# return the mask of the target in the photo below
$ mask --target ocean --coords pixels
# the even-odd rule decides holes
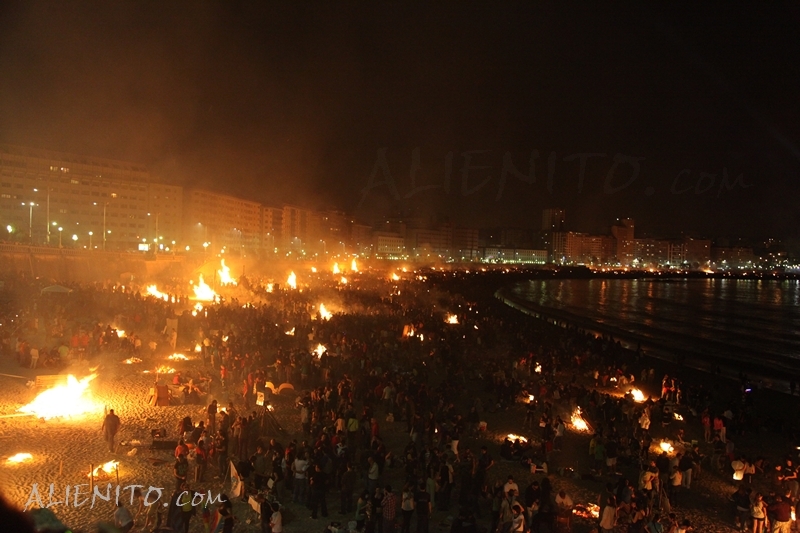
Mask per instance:
[[[715,278],[686,279],[644,278],[640,279],[536,279],[514,285],[506,294],[524,306],[554,309],[580,319],[594,322],[600,332],[606,327],[627,332],[633,340],[658,351],[709,356],[734,364],[738,361],[775,370],[800,373],[800,282],[793,280],[751,280]]]

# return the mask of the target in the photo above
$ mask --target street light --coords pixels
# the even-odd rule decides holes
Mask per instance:
[[[59,237],[59,248],[63,247],[62,246],[62,237],[63,227],[58,227]]]
[[[73,242],[76,243],[77,243],[78,238],[77,234],[73,234],[72,237]]]
[[[90,238],[89,248],[91,251],[92,247],[92,242],[93,232],[91,231],[89,231],[88,234]]]
[[[31,202],[27,204],[29,207],[29,239],[31,246],[32,244],[32,210],[35,204]],[[26,205],[24,202],[20,205],[24,206]]]

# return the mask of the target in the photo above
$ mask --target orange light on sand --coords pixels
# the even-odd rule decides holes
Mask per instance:
[[[163,374],[171,374],[176,372],[177,371],[173,368],[165,365],[160,365],[160,366],[156,368],[156,373]]]
[[[290,330],[285,332],[286,335],[293,336],[295,335],[295,327],[294,327]]]
[[[350,269],[353,272],[358,272],[358,268],[356,258],[352,259]]]
[[[343,277],[340,278],[340,282],[341,284],[346,285],[348,282],[347,278],[343,276]]]
[[[169,296],[166,294],[158,290],[156,285],[153,284],[148,286],[146,290],[148,294],[157,298],[162,299],[165,301],[169,301]]]
[[[325,353],[327,349],[326,349],[323,345],[319,344],[318,345],[312,352],[316,353],[318,358],[322,358],[323,353]]]
[[[91,472],[86,477],[107,477],[115,473],[119,466],[119,462],[114,460],[113,460],[97,467]]]
[[[630,391],[634,401],[638,403],[641,403],[645,401],[645,397],[643,392],[639,389],[638,388],[634,388],[630,390]]]
[[[201,301],[213,301],[217,298],[217,293],[209,286],[205,282],[202,274],[200,273],[198,283],[192,287],[195,294],[195,299]]]
[[[571,416],[571,424],[576,431],[580,431],[582,432],[589,431],[589,427],[587,423],[583,418],[579,406],[574,411]]]
[[[34,415],[40,418],[49,419],[60,417],[71,417],[99,411],[100,407],[91,399],[88,391],[89,383],[98,375],[92,374],[78,381],[74,375],[69,375],[67,384],[53,387],[42,392],[30,403],[18,409],[19,412]]]
[[[455,314],[451,314],[449,315],[448,315],[445,321],[448,324],[459,324],[458,318]]]
[[[168,356],[168,359],[172,361],[186,361],[189,359],[186,355],[179,353],[173,353],[172,355]]]
[[[295,273],[292,271],[288,277],[287,281],[287,285],[292,289],[297,289],[297,279]]]
[[[325,305],[324,304],[320,304],[319,308],[319,312],[322,320],[330,320],[332,317],[332,313],[326,309]]]
[[[32,454],[28,453],[18,453],[14,455],[7,458],[7,463],[18,464],[28,461],[31,461],[33,458]]]
[[[127,365],[143,363],[141,359],[136,357],[132,357],[123,361],[124,364],[129,364]]]
[[[514,434],[509,434],[505,437],[512,442],[514,442],[519,441],[523,443],[527,443],[528,439],[522,436],[521,436]]]
[[[334,264],[332,268],[332,273],[335,274],[340,274],[341,272],[339,267],[338,262],[334,263]]]

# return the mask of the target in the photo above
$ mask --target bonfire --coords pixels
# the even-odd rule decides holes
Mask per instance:
[[[28,453],[18,453],[14,455],[7,458],[7,463],[18,464],[24,462],[33,460],[32,454]]]
[[[189,359],[186,355],[179,353],[173,353],[172,355],[168,356],[168,359],[172,361],[186,361]]]
[[[519,441],[523,443],[527,443],[528,439],[522,436],[521,436],[514,434],[509,434],[505,437],[510,441],[513,442]]]
[[[394,273],[391,275],[391,279],[394,281],[398,281],[400,280],[400,276],[398,274]]]
[[[352,258],[350,270],[353,272],[358,272],[358,268],[357,263],[355,257],[353,260]]]
[[[448,324],[457,324],[459,323],[458,318],[455,314],[449,314],[446,319],[445,322]]]
[[[217,295],[215,291],[209,286],[204,282],[203,274],[200,273],[198,283],[193,285],[193,291],[195,294],[195,299],[201,301],[207,301],[212,302],[216,299]]]
[[[230,269],[225,263],[224,258],[221,261],[221,268],[217,271],[218,273],[221,285],[237,285],[237,281],[230,275]]]
[[[641,390],[637,388],[632,388],[630,392],[635,402],[640,403],[644,402],[646,398],[645,398],[644,394]]]
[[[348,282],[347,278],[343,276],[340,279],[340,283],[344,285],[346,285]]]
[[[143,363],[141,359],[137,357],[132,357],[123,361],[124,364],[128,364],[129,365],[134,364],[138,364]]]
[[[659,445],[660,449],[665,452],[670,453],[674,452],[674,448],[671,444],[671,443],[665,440],[662,440]]]
[[[161,374],[172,374],[176,372],[177,371],[173,368],[165,365],[160,365],[160,366],[156,368],[156,373]]]
[[[341,272],[339,267],[338,262],[333,264],[332,273],[335,275],[340,274]]]
[[[195,353],[201,353],[202,351],[202,346],[198,343],[197,342],[194,349]]]
[[[318,346],[313,350],[317,355],[318,358],[321,358],[322,356],[327,350],[322,344],[318,344]]]
[[[576,408],[571,416],[571,424],[576,431],[580,431],[584,432],[589,431],[588,423],[584,420],[582,416],[580,407],[576,407]]]
[[[599,519],[600,515],[600,508],[597,504],[589,503],[584,505],[582,504],[577,504],[573,510],[573,514],[581,518],[592,521]]]
[[[95,467],[93,471],[88,474],[87,473],[87,477],[102,478],[109,478],[112,474],[116,473],[119,467],[119,461],[113,460],[96,467]]]
[[[325,305],[324,304],[320,304],[319,308],[319,312],[322,319],[323,320],[330,320],[332,317],[332,313],[326,309]]]
[[[162,299],[165,301],[169,301],[169,296],[166,294],[158,290],[156,285],[153,284],[148,286],[146,290],[148,294],[157,298]]]
[[[79,380],[70,374],[67,379],[67,384],[59,385],[41,392],[32,402],[18,409],[19,412],[37,416],[46,420],[61,417],[72,417],[99,411],[99,407],[90,397],[88,388],[91,381],[96,377],[96,373]]]
[[[295,273],[292,271],[288,277],[287,281],[287,285],[292,289],[297,289],[297,279]]]

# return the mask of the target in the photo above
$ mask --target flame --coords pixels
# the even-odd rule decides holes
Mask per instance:
[[[295,327],[294,327],[290,330],[285,332],[286,335],[293,336],[295,335]]]
[[[319,344],[318,345],[313,351],[317,354],[317,358],[321,358],[326,349],[323,345]]]
[[[449,324],[457,324],[459,323],[457,315],[451,314],[449,315],[448,315],[445,322]]]
[[[355,257],[353,260],[352,258],[350,269],[353,272],[358,272],[358,268],[357,263]]]
[[[311,272],[313,273],[317,273],[317,268],[312,266],[311,268]]]
[[[224,258],[221,261],[221,268],[217,272],[219,276],[220,282],[223,286],[226,285],[237,285],[237,280],[230,276],[230,269],[225,263]]]
[[[640,389],[636,388],[632,388],[630,392],[635,402],[640,403],[644,402],[645,401],[645,397],[643,393]]]
[[[541,363],[538,363],[538,361],[535,365],[534,372],[537,373],[542,373],[542,368]]]
[[[127,365],[134,364],[138,364],[142,362],[143,361],[139,358],[135,357],[131,357],[123,361],[124,364],[129,364]]]
[[[204,307],[202,304],[202,303],[199,302],[194,305],[194,310],[198,312],[199,312],[203,311]]]
[[[673,412],[673,416],[675,420],[679,421],[683,421],[684,420],[683,416],[676,412]]]
[[[332,313],[327,310],[324,304],[320,304],[319,308],[319,312],[322,319],[323,320],[330,320],[332,317]]]
[[[197,353],[201,353],[202,351],[202,347],[198,342],[195,346],[194,351]]]
[[[332,271],[333,274],[340,274],[341,272],[337,261],[333,266]]]
[[[597,504],[589,503],[584,505],[576,505],[573,510],[573,514],[588,520],[599,519],[600,515],[600,508]]]
[[[156,368],[156,373],[163,374],[171,374],[176,372],[177,371],[173,368],[165,365],[160,365],[160,366]]]
[[[112,474],[117,470],[119,466],[119,461],[113,460],[106,463],[95,468],[91,473],[87,474],[87,477],[101,477],[101,471],[103,476],[107,476]]]
[[[791,519],[792,521],[796,521],[796,514],[794,506],[791,510]]]
[[[189,359],[186,355],[179,353],[173,353],[172,355],[168,356],[168,359],[172,361],[186,361]]]
[[[193,286],[193,290],[195,294],[195,299],[202,301],[214,301],[217,296],[216,292],[211,289],[204,281],[203,275],[200,273],[198,283]]]
[[[518,440],[523,443],[527,443],[529,441],[525,437],[513,434],[508,434],[506,438],[511,441],[514,442]]]
[[[668,453],[672,453],[674,450],[673,446],[667,441],[663,440],[662,440],[659,445],[661,450]]]
[[[90,382],[97,377],[95,373],[78,381],[73,374],[68,376],[66,385],[59,385],[41,392],[32,402],[18,409],[19,412],[35,415],[40,418],[49,419],[59,417],[76,416],[99,411],[99,406],[92,401],[87,393]]]
[[[274,284],[272,283],[267,283],[266,290],[267,293],[272,293],[274,289]]]
[[[288,277],[287,281],[287,285],[292,289],[297,289],[297,282],[295,273],[292,271]]]
[[[347,278],[343,276],[342,278],[341,276],[340,283],[343,284],[347,284],[348,282]]]
[[[126,333],[125,330],[117,329],[115,329],[119,338],[124,338],[126,337]]]
[[[274,407],[272,405],[268,404],[266,407],[268,411],[274,411]]]
[[[571,423],[574,429],[578,431],[589,431],[589,427],[587,423],[583,418],[581,412],[580,407],[577,407],[571,416]]]
[[[153,284],[148,286],[146,290],[148,294],[157,298],[162,299],[165,301],[169,301],[169,296],[166,294],[158,290],[156,285]]]
[[[394,273],[391,275],[391,279],[394,281],[398,281],[400,280],[400,276],[398,274]]]
[[[528,396],[528,398],[529,402],[533,402],[534,400],[534,394],[533,396],[532,394]]]
[[[28,453],[18,453],[14,455],[7,458],[7,462],[17,464],[27,461],[31,461],[33,458],[32,454]]]

